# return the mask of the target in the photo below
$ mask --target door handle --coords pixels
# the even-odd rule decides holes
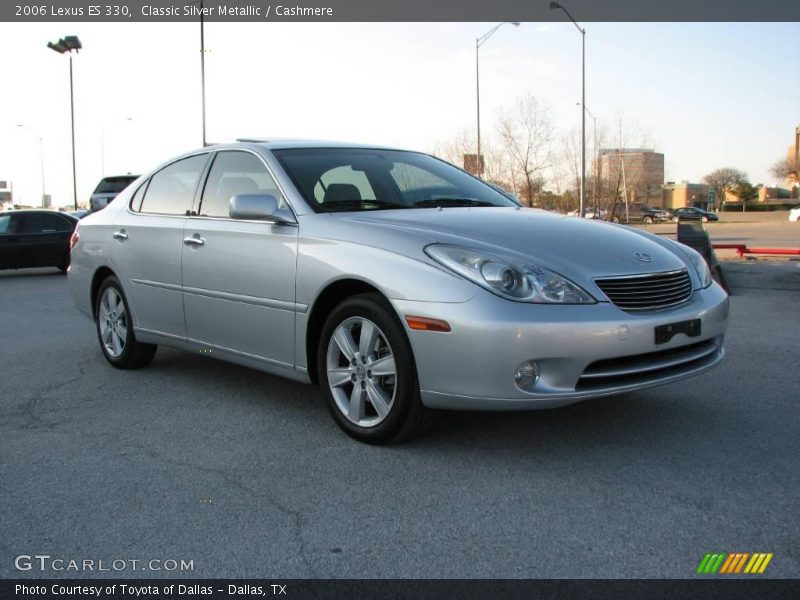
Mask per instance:
[[[125,233],[125,230],[121,230],[113,233],[113,238],[119,240],[123,241],[129,238],[128,237],[127,233]]]
[[[201,246],[205,244],[205,240],[198,235],[197,237],[188,237],[183,240],[184,244],[188,245]]]

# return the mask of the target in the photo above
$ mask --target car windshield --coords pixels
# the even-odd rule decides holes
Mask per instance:
[[[421,208],[475,207],[518,207],[516,203],[490,186],[445,162],[428,155],[402,151],[342,148],[275,149],[274,153],[310,206],[317,212],[350,211]]]
[[[124,190],[127,186],[137,178],[137,176],[121,176],[119,177],[108,177],[101,180],[94,192],[96,194],[115,193],[119,193]]]

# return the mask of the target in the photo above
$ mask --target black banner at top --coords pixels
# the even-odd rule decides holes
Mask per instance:
[[[229,22],[287,22],[291,21],[342,22],[448,22],[511,21],[530,22],[563,21],[568,18],[563,10],[551,9],[549,0],[277,0],[48,0],[4,0],[0,5],[0,22],[164,22],[197,21],[201,15],[208,21]],[[800,0],[565,0],[561,3],[578,22],[700,22],[704,21],[737,22],[767,21],[780,22],[800,21]]]

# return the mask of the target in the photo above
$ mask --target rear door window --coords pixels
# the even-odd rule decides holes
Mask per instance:
[[[45,213],[32,213],[24,215],[18,232],[25,234],[48,233],[67,232],[72,229],[71,224],[68,220],[59,216]]]
[[[172,215],[186,215],[191,208],[201,175],[208,159],[208,154],[201,154],[176,161],[159,171],[151,177],[141,205],[141,213]]]

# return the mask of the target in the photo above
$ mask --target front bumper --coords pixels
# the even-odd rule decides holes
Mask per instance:
[[[708,288],[696,291],[688,302],[672,309],[642,314],[628,313],[607,302],[578,306],[533,305],[507,301],[483,290],[465,303],[432,303],[395,300],[394,304],[400,314],[444,319],[451,325],[450,334],[407,329],[415,357],[423,404],[432,408],[479,410],[513,410],[557,407],[592,397],[616,394],[668,383],[696,375],[715,367],[724,358],[723,341],[728,319],[728,296],[716,283]],[[667,343],[656,345],[654,327],[701,318],[701,335],[692,338],[680,332]],[[540,379],[528,391],[515,386],[514,371],[525,360],[534,360],[540,367]]]

